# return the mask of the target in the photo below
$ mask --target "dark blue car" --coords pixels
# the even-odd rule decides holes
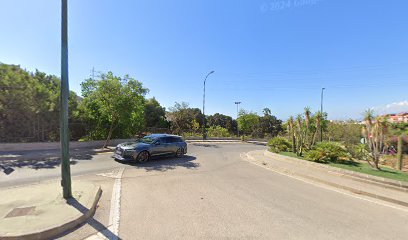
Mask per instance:
[[[136,142],[127,142],[117,145],[114,155],[112,157],[118,160],[123,161],[127,161],[131,160],[136,161],[140,163],[147,162],[152,156],[173,155],[180,157],[187,153],[187,144],[182,137],[174,135],[164,134],[151,134],[143,138]]]

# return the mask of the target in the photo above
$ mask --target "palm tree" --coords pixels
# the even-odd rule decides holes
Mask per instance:
[[[296,118],[296,131],[297,147],[297,154],[298,156],[302,156],[303,152],[303,140],[304,142],[303,133],[303,118],[301,114],[298,114]]]
[[[290,117],[287,122],[287,126],[289,135],[292,141],[292,152],[295,153],[297,152],[296,145],[296,141],[294,125],[294,120],[293,116],[290,116]]]
[[[380,156],[382,151],[384,147],[385,136],[387,129],[388,123],[386,119],[382,117],[374,117],[374,111],[370,109],[365,112],[365,116],[364,118],[365,122],[365,126],[362,131],[367,140],[368,145],[373,163],[371,163],[368,158],[367,161],[373,168],[380,170],[379,165]]]
[[[321,130],[322,118],[322,113],[319,111],[318,111],[315,116],[316,122],[316,126],[315,124],[316,129],[313,135],[311,146],[313,146],[315,144],[316,140],[317,134],[316,135],[317,131],[319,131],[321,135],[322,134]]]
[[[306,131],[308,130],[310,126],[310,122],[311,112],[310,107],[306,107],[304,108],[305,114],[306,130]]]

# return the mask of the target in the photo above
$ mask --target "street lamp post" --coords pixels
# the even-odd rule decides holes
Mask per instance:
[[[216,71],[212,71],[208,73],[205,78],[204,83],[203,100],[203,109],[202,126],[202,130],[203,140],[207,139],[206,138],[205,131],[205,124],[206,126],[205,119],[205,91],[206,81],[209,75],[213,74]]]
[[[61,6],[61,78],[60,101],[60,131],[61,153],[61,175],[62,179],[61,183],[63,190],[63,198],[68,199],[72,197],[71,182],[70,164],[69,155],[69,140],[68,117],[68,106],[69,90],[68,67],[68,13],[67,9],[68,7],[67,0],[61,0],[62,5]]]
[[[239,110],[239,104],[241,104],[241,102],[235,102],[235,103],[237,106],[237,118],[238,120]],[[239,138],[239,133],[238,122],[237,120],[237,135]]]
[[[325,88],[322,88],[321,91],[321,117],[320,132],[320,140],[322,143],[323,139],[323,121],[324,117],[323,112],[323,95]]]

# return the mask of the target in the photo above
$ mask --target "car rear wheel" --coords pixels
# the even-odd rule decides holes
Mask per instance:
[[[147,151],[143,151],[139,153],[136,158],[136,161],[140,163],[144,163],[148,161],[150,158],[150,156],[148,152]]]
[[[184,152],[182,148],[178,148],[178,150],[176,152],[176,157],[180,157],[184,155]]]

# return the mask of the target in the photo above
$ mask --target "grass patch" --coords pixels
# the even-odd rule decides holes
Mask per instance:
[[[350,161],[344,161],[347,162],[351,162],[356,163],[352,165],[345,163],[330,163],[327,165],[331,166],[362,173],[380,177],[396,180],[400,181],[404,181],[408,182],[408,174],[397,170],[385,167],[381,167],[381,171],[376,170],[371,167],[368,163],[362,163]]]
[[[351,161],[339,161],[335,163],[327,163],[327,165],[334,167],[340,168],[353,171],[371,175],[390,179],[395,180],[408,182],[408,173],[406,173],[393,169],[385,167],[381,167],[381,171],[376,170],[371,167],[368,163]],[[303,157],[296,156],[296,154],[292,152],[282,152],[278,154],[280,154],[286,156],[293,157],[299,159],[309,161]],[[321,163],[319,164],[323,164],[325,163]]]

